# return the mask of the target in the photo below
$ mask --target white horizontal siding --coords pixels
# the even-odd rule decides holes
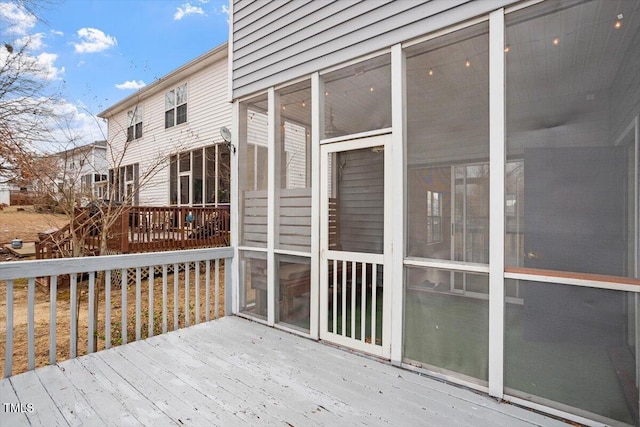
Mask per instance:
[[[142,176],[161,161],[165,163],[140,191],[140,204],[155,206],[167,205],[169,201],[169,177],[168,158],[171,154],[194,149],[222,142],[219,131],[222,126],[231,127],[231,104],[227,102],[228,66],[225,58],[195,72],[176,83],[173,88],[186,82],[188,87],[187,114],[187,122],[167,129],[164,128],[165,94],[169,89],[164,89],[147,94],[140,102],[143,107],[143,137],[132,142],[123,155],[123,149],[126,141],[127,111],[122,112],[109,119],[109,141],[111,148],[107,155],[111,168],[117,163],[124,165],[140,163],[140,175]]]
[[[297,2],[267,2],[256,0],[235,0],[233,6],[232,50],[233,54],[233,97],[237,98],[379,50],[486,13],[512,3],[517,0],[461,0],[363,1],[352,0]]]

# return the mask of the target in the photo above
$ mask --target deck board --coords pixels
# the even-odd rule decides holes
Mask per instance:
[[[35,412],[23,414],[2,414],[3,425],[43,425],[289,425],[293,426],[330,425],[537,426],[566,426],[562,422],[531,411],[499,402],[485,395],[438,381],[371,359],[237,317],[228,317],[89,355],[0,380],[2,402],[34,403]]]

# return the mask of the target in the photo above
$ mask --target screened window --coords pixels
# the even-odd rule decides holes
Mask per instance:
[[[187,205],[191,206],[214,205],[229,203],[230,159],[228,147],[218,144],[177,154],[170,157],[169,180],[170,205]]]
[[[116,201],[136,205],[139,203],[139,163],[123,166],[109,171],[109,179],[110,193]]]

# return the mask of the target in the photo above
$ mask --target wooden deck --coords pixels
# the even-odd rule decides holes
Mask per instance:
[[[560,421],[492,399],[487,396],[447,384],[367,358],[236,317],[228,317],[71,360],[0,380],[0,422],[3,426],[106,425],[187,425],[208,426],[267,425],[300,426],[316,425],[465,426],[567,426]],[[23,413],[8,412],[6,403],[22,403]]]

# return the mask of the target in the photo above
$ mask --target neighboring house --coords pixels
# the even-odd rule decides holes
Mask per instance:
[[[220,129],[231,125],[231,106],[228,101],[228,82],[227,43],[215,48],[168,74],[100,113],[99,117],[107,119],[110,150],[109,169],[109,181],[114,187],[115,198],[120,201],[127,200],[135,205],[150,206],[215,206],[228,205],[230,198],[229,176],[230,150],[220,135]]]
[[[636,0],[546,0],[265,2],[252,0],[231,1],[230,60],[234,147],[232,202],[234,261],[233,312],[280,328],[390,360],[394,364],[486,392],[493,396],[580,422],[638,425],[638,385],[640,381],[639,226],[640,9]]]
[[[53,154],[46,157],[55,160],[55,174],[52,180],[60,192],[65,191],[66,188],[72,187],[75,193],[79,194],[86,200],[100,199],[105,196],[107,187],[107,143],[104,139],[93,143],[73,148]]]

